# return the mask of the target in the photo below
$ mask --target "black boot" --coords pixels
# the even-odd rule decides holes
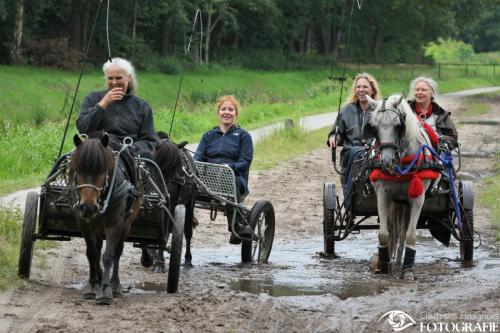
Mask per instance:
[[[236,234],[243,238],[252,238],[252,228],[247,224],[241,223],[243,222],[236,221],[235,225],[234,230]],[[230,244],[240,244],[242,240],[237,236],[233,233],[231,233],[230,240],[229,239]]]
[[[415,250],[408,247],[405,248],[405,252],[402,270],[404,272],[413,269],[416,251],[416,250]]]
[[[384,247],[380,247],[378,248],[379,256],[378,261],[379,259],[378,268],[378,273],[383,274],[387,274],[389,273],[390,263],[390,257],[389,248],[390,247],[386,246]]]

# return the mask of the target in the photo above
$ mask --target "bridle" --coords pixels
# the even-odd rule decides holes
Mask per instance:
[[[108,181],[109,175],[107,170],[105,173],[105,182],[104,186],[100,187],[98,187],[93,184],[88,183],[77,185],[76,184],[76,170],[74,176],[76,189],[78,190],[82,188],[90,188],[94,189],[97,192],[99,197],[102,193],[103,192],[107,189],[108,185]]]
[[[401,96],[397,104],[397,108],[390,108],[386,107],[387,98],[383,98],[381,109],[377,112],[391,112],[395,114],[399,118],[400,124],[398,130],[398,139],[394,142],[381,142],[377,139],[379,142],[378,148],[380,152],[385,149],[393,149],[397,152],[401,151],[402,142],[405,135],[406,128],[405,125],[406,115],[399,110],[398,108],[402,101],[403,96]]]
[[[109,190],[109,169],[103,173],[105,180],[103,187],[99,187],[93,184],[89,183],[80,184],[76,184],[77,178],[77,172],[73,170],[72,178],[72,183],[69,189],[74,202],[73,207],[74,209],[80,202],[80,195],[79,190],[85,188],[90,188],[97,192],[98,211],[102,211],[103,209],[104,202],[103,198],[103,194]]]

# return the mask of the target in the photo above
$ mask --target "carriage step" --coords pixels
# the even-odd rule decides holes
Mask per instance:
[[[70,241],[71,239],[71,237],[63,236],[37,236],[36,239],[43,240],[61,241]]]
[[[135,243],[134,242],[133,247],[137,248],[146,249],[151,249],[156,250],[161,248],[156,244],[149,244],[139,243]]]

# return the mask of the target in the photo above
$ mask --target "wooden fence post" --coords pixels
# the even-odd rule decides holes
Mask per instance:
[[[441,64],[438,64],[438,78],[440,81],[441,77]]]

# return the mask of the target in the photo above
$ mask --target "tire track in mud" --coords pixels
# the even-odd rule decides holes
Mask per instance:
[[[22,323],[17,327],[10,327],[12,332],[33,332],[36,325],[39,323],[40,319],[45,318],[44,320],[56,320],[61,319],[64,314],[63,312],[54,311],[54,304],[58,302],[64,290],[64,281],[67,275],[68,257],[70,250],[69,244],[63,244],[57,252],[57,256],[54,261],[53,267],[49,270],[42,271],[45,276],[39,276],[44,280],[50,283],[49,285],[35,284],[33,286],[27,285],[23,288],[15,292],[11,297],[10,306],[16,308],[26,309],[17,315]],[[20,291],[27,290],[28,294],[22,296],[21,302],[15,302]],[[29,304],[23,304],[22,300],[29,301]],[[31,284],[31,281],[27,283]]]

